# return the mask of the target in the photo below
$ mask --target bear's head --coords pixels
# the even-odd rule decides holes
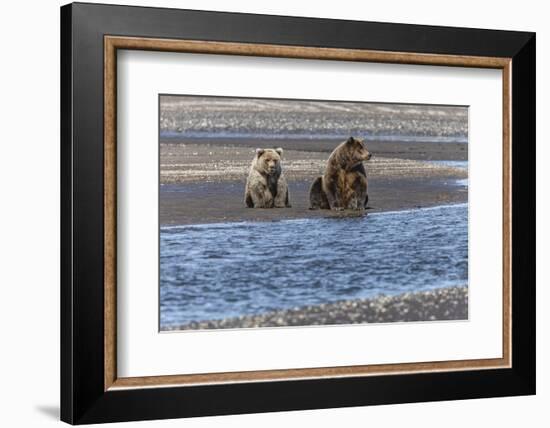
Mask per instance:
[[[268,175],[272,175],[278,173],[281,169],[280,165],[281,161],[281,156],[283,152],[283,148],[269,149],[257,148],[256,153],[254,165],[257,170],[261,173]]]
[[[368,150],[364,141],[353,137],[349,137],[346,141],[343,146],[347,163],[350,165],[355,165],[361,162],[371,159],[372,155]]]

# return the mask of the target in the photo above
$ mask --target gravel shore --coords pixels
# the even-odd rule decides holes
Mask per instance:
[[[164,134],[185,135],[189,138],[192,134],[229,135],[285,135],[295,137],[301,135],[358,135],[404,137],[413,136],[440,140],[466,140],[468,133],[468,109],[463,106],[423,105],[383,103],[271,99],[189,96],[173,96],[161,95],[160,100],[160,131]]]
[[[366,299],[342,301],[313,306],[299,307],[287,310],[276,311],[263,314],[207,321],[195,322],[180,326],[166,328],[165,330],[233,329],[238,328],[252,328],[315,325],[327,325],[424,321],[461,320],[468,320],[468,287],[449,287],[420,292],[408,293],[392,296],[382,296]]]

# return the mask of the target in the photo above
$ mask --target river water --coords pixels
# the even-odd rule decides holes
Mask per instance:
[[[468,281],[468,204],[459,204],[420,209],[370,214],[362,217],[325,218],[255,222],[226,223],[168,227],[161,227],[160,235],[160,328],[164,329],[196,321],[218,319],[328,302],[457,285],[465,285]]]

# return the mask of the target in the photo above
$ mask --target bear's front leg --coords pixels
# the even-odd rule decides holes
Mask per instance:
[[[353,194],[349,199],[347,204],[346,209],[355,210],[357,210],[363,208],[359,206],[357,195]]]
[[[339,198],[335,195],[331,194],[327,194],[327,197],[330,209],[333,210],[340,211],[344,209],[342,205],[340,203]]]
[[[287,208],[291,207],[289,200],[289,193],[287,188],[285,188],[284,192],[282,192],[278,191],[276,198],[275,197],[273,206],[276,208],[283,208],[287,207]]]
[[[253,205],[256,208],[273,208],[273,198],[271,193],[269,189],[265,186],[254,186],[251,190],[250,194],[252,199]]]
[[[354,188],[349,188],[351,189],[347,189],[344,199],[345,203],[344,204],[345,208],[351,210],[360,210],[364,209],[364,203],[363,205],[364,196],[361,192],[357,192]]]
[[[326,195],[330,209],[333,210],[340,211],[344,209],[341,202],[341,195],[338,189],[334,188],[326,192]]]
[[[289,199],[289,194],[288,187],[286,181],[284,177],[280,177],[277,184],[277,193],[274,200],[274,208],[280,208],[291,207]]]
[[[328,177],[323,178],[323,187],[331,210],[341,211],[345,209],[346,205],[344,202],[344,198],[346,190],[346,180],[345,171],[337,171],[339,172]]]

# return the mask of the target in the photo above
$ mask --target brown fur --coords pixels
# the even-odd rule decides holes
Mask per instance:
[[[310,209],[324,209],[341,210],[345,209],[360,210],[365,209],[368,201],[368,195],[367,191],[368,185],[365,168],[362,162],[370,159],[371,155],[363,141],[350,137],[349,139],[337,146],[329,157],[324,175],[315,179],[310,189]]]
[[[250,208],[279,208],[290,207],[289,194],[286,180],[282,171],[281,158],[283,151],[281,148],[273,149],[262,149],[258,148],[250,168],[245,190],[245,205]]]

